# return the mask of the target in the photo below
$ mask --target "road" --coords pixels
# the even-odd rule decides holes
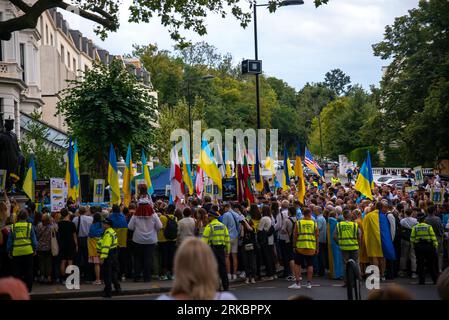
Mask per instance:
[[[271,281],[261,281],[255,284],[245,284],[240,282],[231,285],[230,292],[234,294],[239,300],[285,300],[296,295],[304,295],[312,298],[316,300],[347,300],[347,293],[346,288],[342,287],[342,281],[319,278],[314,278],[314,283],[312,289],[306,289],[305,286],[298,290],[288,289],[287,287],[293,283],[282,279],[278,279]],[[416,299],[421,300],[439,300],[436,286],[429,283],[423,286],[417,285],[416,281],[411,279],[397,279],[391,281],[381,282],[381,288],[389,285],[398,284],[402,286],[408,291],[413,294]],[[145,294],[143,295],[116,296],[112,299],[121,300],[155,300],[160,294]],[[362,282],[362,299],[366,299],[368,295],[368,291]],[[87,300],[104,299],[96,297],[94,298],[84,298],[78,300]]]

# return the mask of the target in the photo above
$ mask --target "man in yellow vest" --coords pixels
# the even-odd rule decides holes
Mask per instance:
[[[114,284],[114,287],[117,293],[121,293],[121,288],[118,279],[119,264],[118,263],[118,240],[117,235],[112,227],[113,221],[107,217],[103,222],[104,233],[101,239],[97,243],[97,250],[100,256],[100,262],[102,266],[103,276],[105,285],[103,297],[107,298],[111,298],[112,294],[112,284]]]
[[[353,259],[358,268],[358,261],[359,247],[361,240],[361,232],[359,228],[357,223],[352,221],[352,216],[351,211],[347,209],[343,211],[344,221],[339,222],[336,227],[333,235],[334,239],[339,245],[344,263],[344,277],[346,280],[346,265],[349,260]]]
[[[228,291],[229,287],[229,281],[227,276],[226,267],[226,259],[229,254],[231,250],[230,238],[229,233],[227,228],[224,224],[217,220],[220,216],[215,210],[211,209],[208,213],[210,223],[205,227],[202,237],[202,240],[206,243],[211,246],[217,261],[219,274],[221,279],[222,285],[224,291]]]
[[[438,255],[437,257],[438,242],[433,229],[429,224],[424,223],[425,217],[425,213],[418,214],[418,225],[413,226],[411,234],[410,241],[414,248],[417,261],[417,271],[420,285],[425,285],[425,266],[431,275],[432,281],[436,284],[438,273]]]
[[[301,277],[301,265],[306,265],[307,269],[307,287],[309,290],[312,286],[312,282],[314,259],[319,250],[319,231],[316,223],[312,217],[310,208],[305,208],[303,211],[303,215],[302,219],[297,221],[294,229],[293,242],[295,250],[294,254],[295,270],[294,270],[296,282],[287,288],[294,289],[300,289],[301,287],[300,281]]]
[[[331,182],[334,187],[337,183],[340,183],[340,178],[339,180],[338,176],[334,176],[331,178]]]
[[[17,217],[18,221],[11,226],[11,233],[8,238],[7,247],[8,254],[12,258],[13,266],[13,273],[14,277],[18,278],[25,282],[29,291],[31,293],[33,281],[33,257],[36,253],[37,241],[33,225],[27,221],[28,217],[28,213],[27,209],[21,209]]]

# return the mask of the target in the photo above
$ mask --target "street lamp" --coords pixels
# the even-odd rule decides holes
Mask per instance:
[[[259,4],[258,5],[256,1],[253,1],[253,11],[254,29],[255,51],[255,59],[257,62],[258,58],[258,50],[257,29],[257,7],[262,7],[262,6],[266,7],[270,5],[268,4]],[[261,129],[260,120],[260,100],[259,77],[259,73],[255,73],[256,79],[256,98],[257,120],[257,129]],[[285,0],[278,5],[284,7],[287,6],[300,5],[304,4],[304,0]]]
[[[191,108],[191,102],[190,85],[190,81],[196,79],[192,77],[190,77],[186,79],[187,83],[187,93],[188,111],[189,131],[189,157],[190,165],[192,162],[192,133],[193,135],[192,129]],[[207,80],[215,78],[213,77],[215,76],[209,74],[199,78],[199,80]]]

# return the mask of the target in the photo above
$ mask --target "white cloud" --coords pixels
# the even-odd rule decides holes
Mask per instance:
[[[305,5],[280,8],[272,15],[263,8],[258,8],[259,58],[263,60],[264,72],[283,79],[299,90],[306,82],[317,82],[322,81],[326,72],[334,68],[340,68],[351,77],[353,83],[361,83],[366,89],[371,84],[378,84],[381,76],[381,66],[387,64],[373,55],[371,45],[382,40],[385,25],[394,23],[394,17],[406,14],[409,9],[417,6],[418,0],[331,0],[328,4],[316,9],[312,0],[305,0]],[[127,5],[131,0],[125,0],[120,18],[121,26],[117,33],[110,34],[106,41],[102,42],[92,33],[93,23],[82,19],[80,30],[94,39],[95,43],[115,54],[129,53],[132,49],[132,44],[158,43],[159,47],[171,50],[174,44],[170,38],[167,30],[159,24],[157,19],[148,24],[134,24],[128,23]],[[254,58],[253,22],[245,29],[241,28],[238,21],[231,16],[224,19],[212,13],[207,19],[208,34],[202,37],[187,31],[188,37],[194,41],[205,41],[215,46],[223,53],[230,52],[237,62],[244,58]],[[79,18],[69,14],[69,23]],[[247,7],[246,3],[242,2],[242,7]]]

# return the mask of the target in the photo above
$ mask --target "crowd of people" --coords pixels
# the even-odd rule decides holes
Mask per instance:
[[[343,184],[338,180],[327,182],[317,176],[308,176],[304,204],[298,200],[296,182],[292,179],[289,191],[280,189],[275,193],[266,192],[257,196],[255,203],[216,200],[208,196],[200,198],[193,196],[174,204],[165,199],[156,199],[149,196],[145,185],[139,185],[138,193],[128,206],[114,205],[109,208],[81,206],[70,200],[61,212],[50,212],[44,207],[39,213],[34,203],[29,202],[22,209],[5,195],[0,205],[0,277],[14,276],[23,280],[30,292],[34,282],[49,284],[64,283],[67,276],[66,267],[74,264],[80,268],[82,281],[98,285],[105,284],[105,295],[110,297],[112,285],[120,292],[120,282],[129,281],[176,280],[171,294],[163,299],[187,296],[194,298],[215,298],[219,282],[222,291],[229,290],[229,282],[241,277],[247,284],[282,278],[288,281],[285,288],[298,289],[305,283],[306,288],[312,288],[314,277],[325,277],[345,281],[345,265],[350,258],[356,262],[363,278],[368,265],[379,266],[381,281],[402,277],[418,278],[418,284],[426,284],[426,270],[434,284],[446,265],[448,255],[447,232],[449,224],[443,225],[443,216],[449,213],[448,184],[435,178],[427,180],[424,186],[410,194],[401,189],[385,185],[376,186],[373,190],[373,199],[366,199],[349,183]],[[389,229],[380,235],[383,252],[373,246],[373,233],[367,232],[379,221],[385,220]],[[438,205],[432,202],[426,185],[437,184],[445,189],[443,203]],[[217,269],[207,291],[189,287],[192,281],[203,281],[209,269]],[[216,258],[210,262],[199,258],[208,254]],[[186,280],[183,272],[196,273]],[[197,267],[204,275],[193,272]],[[232,297],[224,294],[223,299]]]

